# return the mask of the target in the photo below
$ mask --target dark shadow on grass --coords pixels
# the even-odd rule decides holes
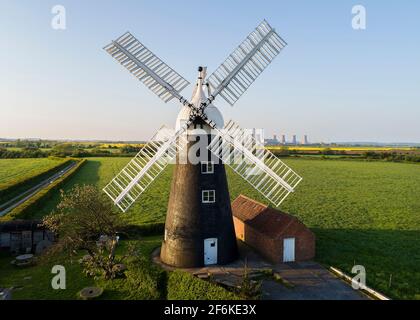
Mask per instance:
[[[313,228],[312,230],[316,235],[317,239],[316,250],[316,260],[327,267],[331,266],[338,267],[350,275],[354,265],[361,265],[365,267],[367,283],[375,289],[381,291],[392,298],[409,299],[420,298],[420,230],[416,230],[342,229],[329,229]]]

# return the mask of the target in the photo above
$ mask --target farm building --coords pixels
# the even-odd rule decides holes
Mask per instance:
[[[54,234],[42,227],[40,221],[28,220],[14,220],[12,221],[0,223],[0,250],[7,250],[14,253],[18,253],[25,252],[25,253],[41,251],[50,245],[54,240]]]
[[[237,238],[243,241],[250,246],[257,250],[260,254],[274,263],[310,260],[315,256],[315,235],[301,222],[295,217],[289,214],[284,213],[241,195],[232,203],[233,219]]]

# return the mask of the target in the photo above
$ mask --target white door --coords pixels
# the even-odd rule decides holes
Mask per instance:
[[[287,238],[283,240],[283,262],[294,262],[295,260],[295,238]]]
[[[204,265],[210,265],[217,264],[217,238],[210,238],[204,240]]]

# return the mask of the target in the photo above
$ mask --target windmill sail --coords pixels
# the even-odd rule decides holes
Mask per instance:
[[[186,144],[186,140],[185,133],[189,123],[185,123],[175,135],[171,134],[170,130],[166,128],[160,129],[147,145],[144,146],[139,152],[121,171],[103,190],[124,213],[148,187],[166,167],[171,160],[176,156],[177,152],[183,148]]]
[[[303,179],[272,153],[263,146],[259,145],[252,135],[247,133],[231,120],[223,130],[214,129],[218,132],[208,147],[209,150],[253,186],[257,190],[276,206],[279,206],[283,201],[295,188],[300,182]]]
[[[179,99],[183,97],[179,93],[190,83],[171,68],[148,49],[130,33],[127,32],[116,40],[107,45],[104,49],[130,72],[164,101],[167,102],[174,98]]]
[[[271,27],[265,20],[234,50],[234,51],[207,80],[213,90],[213,96],[215,97],[219,94],[232,106],[247,89],[280,52],[287,44]]]

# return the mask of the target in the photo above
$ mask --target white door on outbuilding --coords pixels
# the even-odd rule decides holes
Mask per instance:
[[[283,239],[283,262],[294,262],[295,260],[295,238],[287,238]]]
[[[212,265],[217,264],[217,238],[209,238],[204,240],[204,265]]]

